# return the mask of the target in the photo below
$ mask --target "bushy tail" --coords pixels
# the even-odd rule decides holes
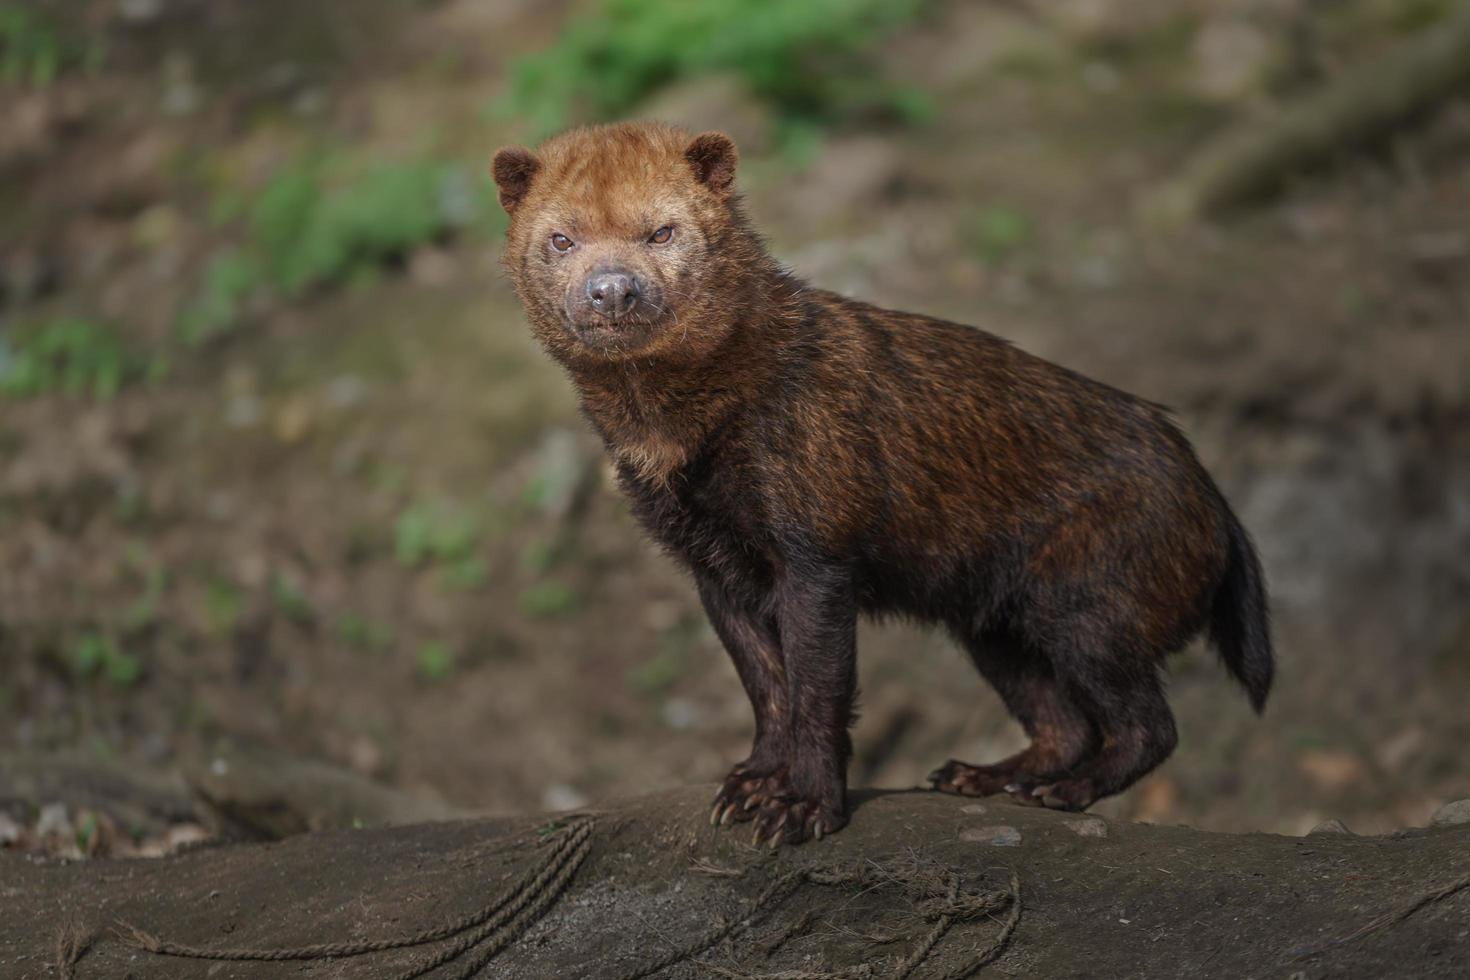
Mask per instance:
[[[1269,612],[1261,565],[1248,535],[1235,516],[1227,511],[1230,543],[1227,571],[1214,599],[1210,629],[1210,635],[1228,670],[1244,687],[1255,711],[1262,711],[1271,687],[1274,673],[1274,658],[1269,626]]]

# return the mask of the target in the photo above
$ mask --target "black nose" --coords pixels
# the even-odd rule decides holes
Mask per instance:
[[[639,295],[638,281],[632,276],[621,272],[597,272],[588,279],[586,286],[587,296],[596,312],[611,316],[616,316],[628,313],[636,305]]]

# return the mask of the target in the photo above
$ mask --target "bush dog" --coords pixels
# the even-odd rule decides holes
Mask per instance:
[[[641,524],[691,572],[713,628],[729,652],[755,712],[754,748],[723,780],[711,822],[754,821],[756,839],[773,845],[818,838],[845,825],[858,615],[902,616],[944,627],[964,649],[1031,738],[1025,751],[987,766],[950,761],[929,775],[934,788],[964,795],[1008,793],[1025,803],[1077,810],[1131,785],[1172,753],[1177,731],[1159,677],[1163,659],[1205,630],[1258,711],[1264,706],[1274,671],[1262,571],[1248,536],[1164,409],[1021,351],[980,329],[874,306],[810,287],[771,259],[735,194],[736,146],[721,133],[692,134],[659,123],[627,123],[570,130],[536,149],[504,147],[492,162],[500,202],[510,216],[504,262],[538,340],[569,374]]]

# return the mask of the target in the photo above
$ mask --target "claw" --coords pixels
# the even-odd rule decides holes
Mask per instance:
[[[1006,786],[1006,792],[1012,796],[1018,804],[1029,806],[1044,806],[1041,794],[1043,790],[1049,790],[1051,786],[1030,788],[1014,783]]]
[[[757,820],[751,840],[751,846],[759,846],[761,842],[764,821]]]
[[[821,841],[823,834],[823,825],[818,821],[813,827],[812,833],[814,841]]]
[[[736,804],[732,803],[725,807],[721,815],[719,822],[721,826],[725,826],[729,825],[733,818],[736,808]]]
[[[743,811],[748,811],[760,805],[761,798],[758,794],[754,794],[748,797],[743,806]]]
[[[783,835],[782,830],[779,828],[772,833],[766,844],[767,849],[774,851],[779,847]]]
[[[721,802],[717,800],[710,811],[709,823],[712,827],[718,825],[722,808]]]

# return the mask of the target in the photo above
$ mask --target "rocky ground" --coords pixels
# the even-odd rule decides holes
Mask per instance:
[[[494,106],[514,57],[557,36],[564,5],[378,2],[345,23],[311,5],[260,2],[59,4],[110,39],[103,68],[0,88],[0,252],[3,361],[30,327],[66,314],[115,327],[121,348],[96,354],[130,381],[107,399],[50,390],[0,401],[0,749],[70,752],[139,769],[201,768],[238,749],[325,761],[421,797],[480,811],[556,808],[717,778],[746,749],[749,710],[685,579],[641,538],[615,492],[564,380],[533,346],[497,264],[497,219],[479,175],[495,146],[531,133]],[[1438,805],[1470,794],[1464,758],[1470,670],[1470,102],[1450,102],[1385,146],[1294,183],[1283,196],[1219,220],[1163,228],[1147,218],[1149,196],[1219,127],[1244,122],[1410,29],[1387,4],[1359,3],[1337,19],[1300,20],[1307,3],[1196,3],[1041,7],[937,2],[880,48],[881,69],[930,93],[929,120],[839,126],[794,149],[771,111],[724,77],[694,79],[657,94],[640,112],[732,131],[746,151],[741,183],[778,256],[816,284],[977,324],[1069,366],[1172,406],[1259,542],[1273,586],[1281,676],[1266,717],[1257,720],[1205,650],[1183,653],[1172,672],[1182,747],[1162,770],[1100,813],[1216,829],[1301,833],[1330,816],[1366,833],[1423,825]],[[317,154],[350,171],[384,160],[449,168],[434,186],[450,199],[428,233],[389,242],[337,280],[307,270],[297,290],[214,289],[251,232],[241,215],[278,176]],[[1021,735],[955,649],[918,629],[889,625],[862,633],[863,708],[854,783],[907,788],[948,756],[981,759],[1013,750]],[[9,814],[29,834],[40,821],[39,798]]]

